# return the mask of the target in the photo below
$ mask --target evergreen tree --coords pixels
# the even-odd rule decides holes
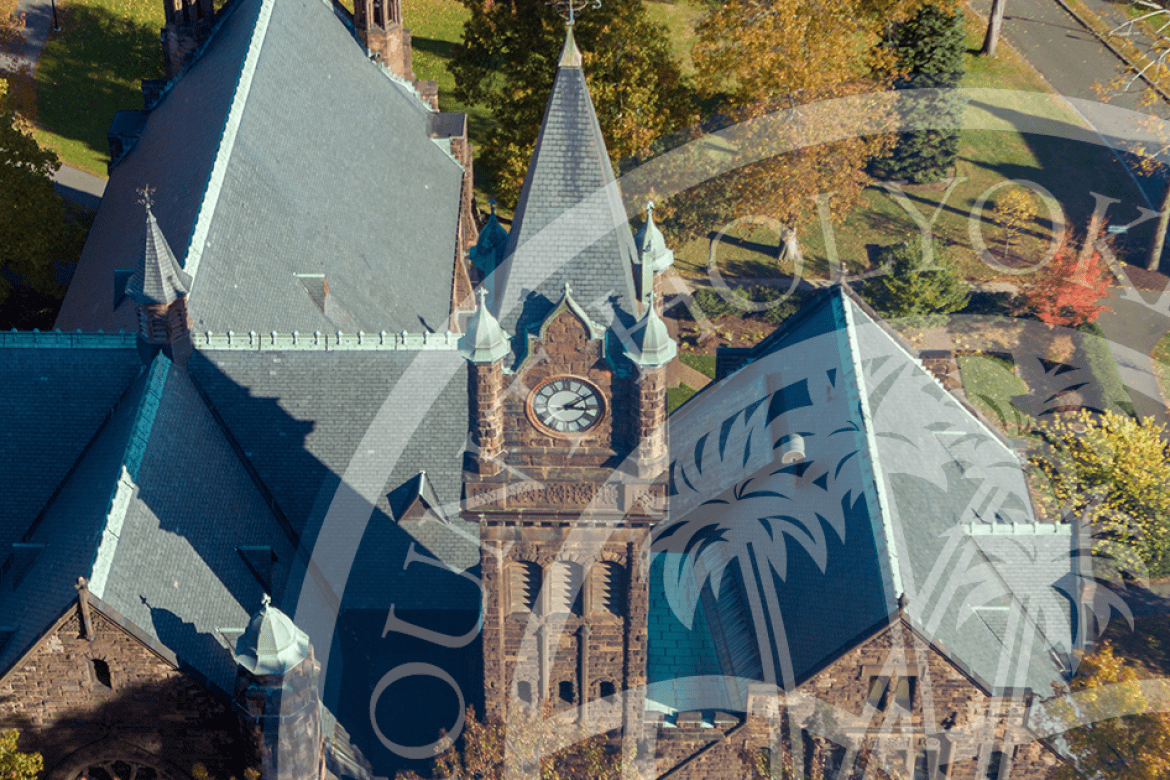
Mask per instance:
[[[897,80],[895,88],[901,90],[939,90],[935,93],[915,93],[912,100],[900,108],[902,133],[889,156],[875,161],[870,168],[876,177],[891,180],[904,180],[914,183],[936,181],[945,175],[958,156],[961,119],[966,104],[954,90],[961,82],[964,72],[965,33],[962,14],[930,4],[921,7],[915,16],[895,29],[890,42],[898,59],[899,70],[906,74]]]
[[[514,208],[535,144],[565,39],[565,22],[555,9],[543,0],[462,0],[472,13],[449,66],[456,80],[455,97],[464,102],[486,104],[494,121],[476,162],[495,174],[495,196],[505,207]],[[598,7],[588,7],[574,22],[573,35],[582,55],[583,67],[600,125],[613,162],[645,151],[658,137],[693,121],[694,109],[678,65],[672,57],[666,28],[651,21],[641,0],[607,0]]]
[[[969,287],[937,245],[933,247],[933,261],[929,264],[923,253],[918,238],[884,249],[880,265],[885,273],[860,286],[859,292],[883,317],[912,318],[922,325],[933,325],[943,315],[964,309],[969,301]]]

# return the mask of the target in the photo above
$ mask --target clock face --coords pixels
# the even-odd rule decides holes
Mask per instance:
[[[604,405],[601,393],[596,387],[584,380],[573,377],[558,377],[546,381],[536,388],[530,397],[529,408],[534,419],[552,432],[566,434],[581,433],[591,428],[601,420],[604,412]]]

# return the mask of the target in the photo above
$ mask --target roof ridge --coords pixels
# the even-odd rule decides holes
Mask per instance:
[[[225,120],[224,127],[198,210],[183,262],[183,269],[192,279],[191,288],[195,285],[198,268],[226,173],[227,164],[233,152],[244,107],[251,89],[252,81],[267,32],[276,0],[259,0],[260,8]]]
[[[842,284],[842,296],[854,304],[889,340],[892,344],[900,350],[932,380],[949,398],[953,400],[966,412],[998,443],[1018,462],[1021,458],[1005,435],[995,428],[977,408],[966,399],[945,386],[932,372],[926,369],[917,350],[911,345],[871,307],[846,284]]]
[[[155,357],[145,374],[139,379],[142,383],[137,393],[130,426],[120,459],[120,472],[111,494],[105,519],[100,530],[88,577],[90,591],[101,598],[120,538],[122,527],[136,488],[135,484],[149,440],[171,365],[171,361],[159,352]]]
[[[873,491],[877,504],[875,508],[880,518],[880,533],[885,546],[884,569],[888,569],[889,583],[895,598],[901,597],[905,592],[898,563],[898,556],[889,509],[893,504],[886,492],[885,483],[878,455],[878,445],[874,434],[863,368],[860,362],[860,352],[852,310],[846,303],[849,299],[842,284],[836,295],[831,296],[831,301],[839,303],[844,321],[845,347],[854,379],[851,386],[843,376],[842,382],[856,391],[857,397],[851,400],[856,402],[861,418],[862,432],[865,438],[865,456],[858,461],[863,469],[867,463],[869,467],[868,481],[873,485]],[[842,331],[837,330],[839,340]]]

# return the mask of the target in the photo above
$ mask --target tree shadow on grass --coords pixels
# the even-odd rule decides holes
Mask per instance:
[[[83,144],[104,157],[107,152],[106,133],[117,111],[143,108],[140,80],[163,77],[163,65],[158,25],[118,15],[105,8],[66,4],[59,9],[62,31],[48,42],[42,54],[36,73],[37,104],[38,108],[37,124],[43,129]]]
[[[995,171],[1005,179],[1031,180],[1047,188],[1061,204],[1067,224],[1075,235],[1084,233],[1095,206],[1094,192],[1121,200],[1109,208],[1106,219],[1113,224],[1125,224],[1138,217],[1138,208],[1147,206],[1146,201],[1125,168],[1108,146],[1076,139],[1089,136],[1088,132],[1054,120],[1040,121],[1014,110],[990,104],[972,102],[981,109],[1018,127],[1032,127],[1041,133],[1023,132],[1021,136],[1037,161],[1037,165],[999,164],[970,160],[971,164]],[[1147,246],[1152,234],[1153,220],[1135,229],[1132,239],[1136,239],[1135,245]],[[1045,238],[1051,235],[1052,222],[1043,208],[1034,223]],[[1131,261],[1140,262],[1140,258],[1130,257]]]
[[[449,41],[422,37],[412,36],[411,39],[412,50],[417,51],[425,52],[448,62],[453,57],[455,44]]]

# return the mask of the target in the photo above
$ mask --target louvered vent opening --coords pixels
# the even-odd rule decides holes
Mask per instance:
[[[620,564],[613,562],[600,562],[593,567],[593,577],[592,610],[605,612],[615,615],[620,615],[624,613],[625,591],[625,570]]]
[[[750,679],[761,679],[762,665],[755,633],[748,619],[750,609],[743,596],[743,582],[736,564],[725,573],[716,604],[716,608],[721,622],[730,662],[737,676],[746,677]]]
[[[536,605],[541,586],[540,566],[531,562],[519,562],[512,564],[509,568],[509,613],[535,610]]]
[[[550,573],[550,614],[566,613],[581,614],[581,596],[582,570],[579,564],[571,562],[557,562],[552,565]]]

